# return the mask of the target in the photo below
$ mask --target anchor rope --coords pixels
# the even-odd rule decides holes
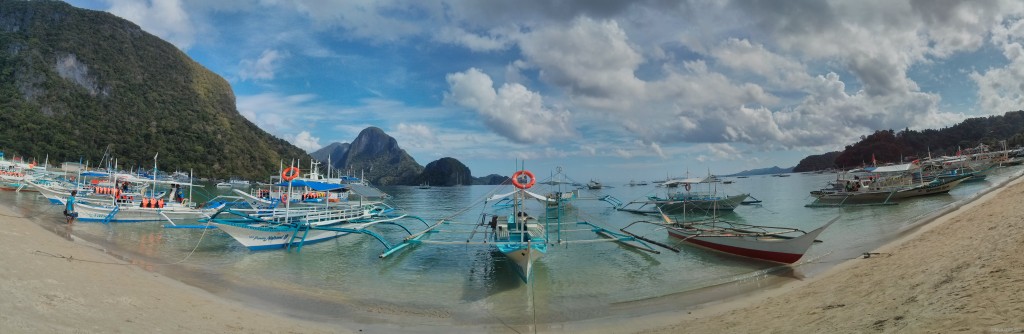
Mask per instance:
[[[160,266],[175,265],[183,263],[189,259],[195,252],[201,244],[207,233],[210,222],[208,221],[199,239],[196,244],[186,256],[180,260],[174,262],[164,263],[151,263],[148,265]],[[123,265],[134,265],[131,263],[118,263],[89,260],[82,259],[71,256],[65,256],[61,254],[54,254],[38,250],[37,250],[32,254],[40,255],[44,255],[56,258],[62,258],[71,261],[87,262],[92,263]],[[30,219],[39,217],[59,206],[51,205],[46,208],[27,215],[12,215],[0,213],[0,216],[23,219]]]
[[[103,264],[120,265],[136,265],[133,263],[122,263],[108,262],[89,260],[82,259],[71,256],[67,256],[60,254],[54,254],[38,250],[37,250],[32,254],[41,255],[45,255],[56,258],[60,258],[68,260],[69,262],[74,261]],[[181,264],[188,260],[196,251],[205,237],[209,228],[204,228],[199,240],[198,240],[196,244],[186,256],[180,260],[174,262],[160,263],[148,263],[145,265],[158,266],[165,266]],[[207,225],[209,225],[208,221]]]
[[[0,217],[1,216],[16,218],[29,219],[38,217],[57,206],[49,206],[48,208],[38,211],[35,213],[28,215],[25,216],[11,215],[0,213]]]

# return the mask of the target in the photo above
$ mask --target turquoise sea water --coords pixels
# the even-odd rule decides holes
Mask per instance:
[[[675,307],[693,306],[698,300],[687,301],[687,293],[710,287],[729,292],[733,283],[769,277],[809,277],[832,265],[857,256],[895,238],[922,218],[976,197],[981,192],[1021,172],[1019,168],[1004,168],[984,181],[962,184],[946,195],[916,198],[891,206],[836,208],[807,208],[810,191],[824,186],[835,174],[794,174],[790,177],[753,176],[719,188],[729,194],[748,192],[764,202],[758,206],[742,206],[723,217],[748,223],[813,229],[837,215],[842,218],[819,237],[824,242],[814,245],[799,265],[781,270],[774,264],[740,258],[692,247],[682,247],[682,252],[654,254],[627,249],[613,243],[577,244],[554,246],[537,262],[532,283],[522,284],[504,258],[489,247],[454,245],[422,245],[382,260],[378,256],[384,249],[375,239],[354,235],[306,246],[300,251],[249,251],[218,230],[166,229],[159,223],[104,224],[79,222],[72,228],[74,236],[108,249],[111,253],[217,294],[285,314],[327,322],[374,324],[397,322],[404,326],[439,326],[458,324],[501,325],[539,323],[547,324],[622,315],[632,302],[670,297]],[[394,196],[393,204],[430,222],[451,215],[495,190],[493,186],[465,186],[422,189],[415,187],[386,187],[381,189]],[[35,193],[0,192],[0,204],[11,206],[50,230],[61,231],[60,207],[50,205]],[[614,231],[634,221],[657,219],[614,210],[604,201],[579,200],[569,213]],[[582,197],[612,196],[626,202],[664,193],[664,187],[611,184],[610,188],[592,191],[582,190]],[[653,239],[673,244],[665,232],[648,227],[634,229]],[[396,227],[382,227],[376,230],[394,242],[408,234]],[[474,223],[480,209],[463,213],[460,220]],[[406,223],[414,232],[423,228],[423,223]],[[208,185],[206,191],[222,191]]]

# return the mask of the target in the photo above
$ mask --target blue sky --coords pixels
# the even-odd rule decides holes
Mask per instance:
[[[577,0],[472,1],[180,0],[74,0],[71,5],[111,12],[170,42],[232,84],[240,112],[263,129],[310,152],[333,142],[350,142],[364,127],[378,126],[391,135],[422,165],[448,155],[466,163],[476,176],[513,173],[515,159],[525,159],[527,167],[542,175],[560,165],[576,179],[600,178],[606,181],[651,180],[691,173],[727,174],[753,168],[794,166],[804,156],[838,150],[877,129],[941,128],[968,118],[1020,110],[1024,101],[1024,3],[1017,1],[603,1]]]

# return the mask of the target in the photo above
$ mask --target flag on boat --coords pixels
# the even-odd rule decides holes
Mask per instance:
[[[875,159],[875,155],[873,152],[872,157],[872,165],[877,165],[876,158]]]

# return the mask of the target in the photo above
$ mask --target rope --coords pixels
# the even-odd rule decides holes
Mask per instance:
[[[74,256],[66,256],[58,254],[53,254],[39,250],[35,250],[33,254],[40,255],[46,255],[51,257],[65,259],[69,262],[74,261],[93,263],[115,265],[133,265],[130,263],[122,263],[106,262],[90,260],[78,259],[72,257]]]
[[[530,278],[530,288],[529,290],[531,303],[531,307],[533,315],[533,333],[536,334],[537,332],[537,307],[535,301],[535,296],[536,292],[535,287],[535,280]]]
[[[498,186],[494,187],[491,191],[462,209],[448,216],[442,218],[441,220],[450,220],[468,211],[472,208],[481,203],[484,203],[489,198],[499,191],[498,190],[504,188],[501,186],[508,185],[507,183],[503,183]]]
[[[39,250],[35,250],[34,254],[39,255],[46,255],[52,257],[65,259],[69,262],[74,261],[103,264],[120,265],[134,265],[131,263],[120,263],[106,262],[73,258],[73,256],[66,256],[59,254],[53,254]],[[167,263],[149,263],[146,265],[159,266],[164,266],[181,264],[191,257],[198,248],[205,237],[209,228],[204,228],[199,240],[190,252],[182,259],[178,261]]]
[[[183,263],[191,257],[201,244],[205,237],[208,231],[210,222],[209,221],[205,224],[207,225],[196,244],[184,258],[178,261],[167,263],[151,263],[148,265],[162,266],[171,265],[175,265]],[[37,250],[35,252],[36,255],[45,255],[57,258],[62,258],[71,261],[75,261],[95,263],[104,264],[131,265],[131,263],[116,263],[77,259],[72,256],[66,256],[59,254],[53,254]],[[23,216],[9,215],[0,213],[0,216],[25,219],[36,218],[58,206],[51,205],[47,208],[30,215]]]
[[[47,208],[36,212],[36,213],[29,215],[25,216],[9,215],[0,213],[0,216],[10,217],[15,218],[28,219],[35,218],[40,216],[44,213],[58,206],[50,206]]]
[[[182,260],[173,263],[161,264],[157,265],[174,265],[179,264],[184,262],[191,257],[198,248],[201,243],[205,237],[209,228],[210,220],[208,220],[206,224],[207,228],[204,228],[199,240],[198,240],[196,244],[193,248]]]

